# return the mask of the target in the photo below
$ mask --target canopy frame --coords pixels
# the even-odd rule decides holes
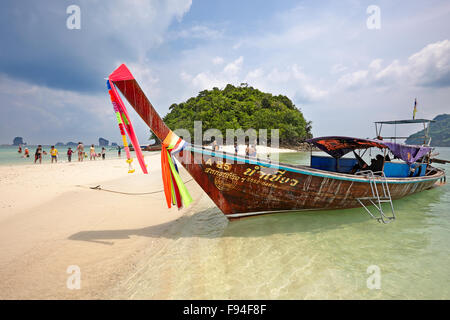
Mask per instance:
[[[380,121],[374,122],[375,126],[376,133],[376,137],[378,138],[394,140],[395,143],[397,139],[407,139],[408,137],[397,136],[397,124],[413,124],[422,123],[424,128],[424,136],[420,136],[419,138],[424,138],[423,145],[430,146],[431,141],[431,137],[429,135],[430,123],[435,122],[435,120],[423,119],[410,119],[406,120],[398,120],[384,121]],[[394,136],[390,137],[381,137],[381,131],[384,124],[394,125]]]

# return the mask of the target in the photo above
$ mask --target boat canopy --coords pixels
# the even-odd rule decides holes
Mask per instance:
[[[365,149],[373,147],[384,148],[388,147],[380,141],[376,140],[363,139],[351,137],[335,136],[327,136],[325,137],[321,137],[313,138],[306,141],[312,144],[333,157],[337,159],[340,158],[349,152],[358,149]]]
[[[403,124],[422,123],[427,123],[436,122],[435,120],[421,119],[410,119],[406,120],[400,120],[384,121],[380,121],[374,122],[377,124]]]
[[[430,147],[424,146],[408,145],[391,142],[385,142],[381,140],[356,138],[352,137],[332,136],[325,137],[318,137],[307,140],[307,141],[338,160],[340,158],[349,152],[358,149],[365,149],[375,147],[382,149],[387,148],[398,158],[403,160],[409,164],[413,163],[425,155],[433,149]]]

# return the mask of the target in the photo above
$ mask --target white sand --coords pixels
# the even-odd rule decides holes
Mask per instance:
[[[194,201],[188,209],[167,209],[162,192],[145,195],[129,195],[93,190],[88,187],[99,185],[103,188],[130,193],[161,191],[162,187],[159,152],[146,153],[149,175],[142,174],[135,160],[136,173],[128,174],[125,159],[88,161],[67,163],[0,167],[0,277],[0,299],[67,299],[112,298],[111,291],[119,283],[135,272],[135,268],[148,246],[163,246],[167,239],[160,236],[178,222],[170,223],[184,215],[190,215],[205,207],[215,207],[212,202],[184,170],[180,173],[189,188]],[[81,271],[81,290],[68,290],[66,283],[69,276],[66,272],[69,265],[78,265]]]

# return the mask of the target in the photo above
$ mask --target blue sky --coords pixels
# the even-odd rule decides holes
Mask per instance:
[[[0,109],[3,115],[0,119],[0,143],[11,143],[14,136],[21,136],[30,144],[48,144],[71,141],[97,142],[99,136],[119,143],[120,137],[103,79],[123,62],[127,64],[160,114],[165,116],[171,103],[179,103],[205,89],[245,82],[264,91],[287,95],[313,124],[313,135],[346,135],[369,137],[374,136],[373,121],[411,117],[414,98],[418,100],[419,108],[417,117],[430,118],[450,111],[450,3],[446,1],[271,1],[174,0],[120,1],[66,0],[42,1],[23,0],[19,1],[3,1],[0,13]],[[73,3],[81,8],[81,30],[68,30],[66,8]],[[371,4],[380,7],[380,29],[368,29],[366,22],[370,15],[366,11]],[[149,130],[135,113],[130,112],[140,140],[145,145]],[[420,129],[419,125],[404,131],[404,135]]]

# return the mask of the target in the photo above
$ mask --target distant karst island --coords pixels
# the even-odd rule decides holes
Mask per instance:
[[[70,141],[72,142],[62,143],[64,142],[58,142],[54,145],[56,146],[63,147],[61,146],[71,147],[75,147],[79,144],[74,142]],[[108,140],[101,137],[98,140],[99,146],[109,146],[109,142]],[[118,145],[115,143],[113,143],[111,146]]]
[[[107,146],[109,145],[109,141],[105,139],[100,137],[99,140],[99,146]]]
[[[433,119],[437,122],[430,123],[430,128],[429,135],[431,138],[431,146],[442,147],[450,147],[450,114],[442,114],[437,116]],[[411,135],[406,139],[405,144],[423,144],[423,138],[421,138],[424,134],[424,129],[418,132]]]
[[[13,146],[26,145],[26,142],[24,142],[22,137],[15,137],[13,140],[13,144],[12,144]]]

